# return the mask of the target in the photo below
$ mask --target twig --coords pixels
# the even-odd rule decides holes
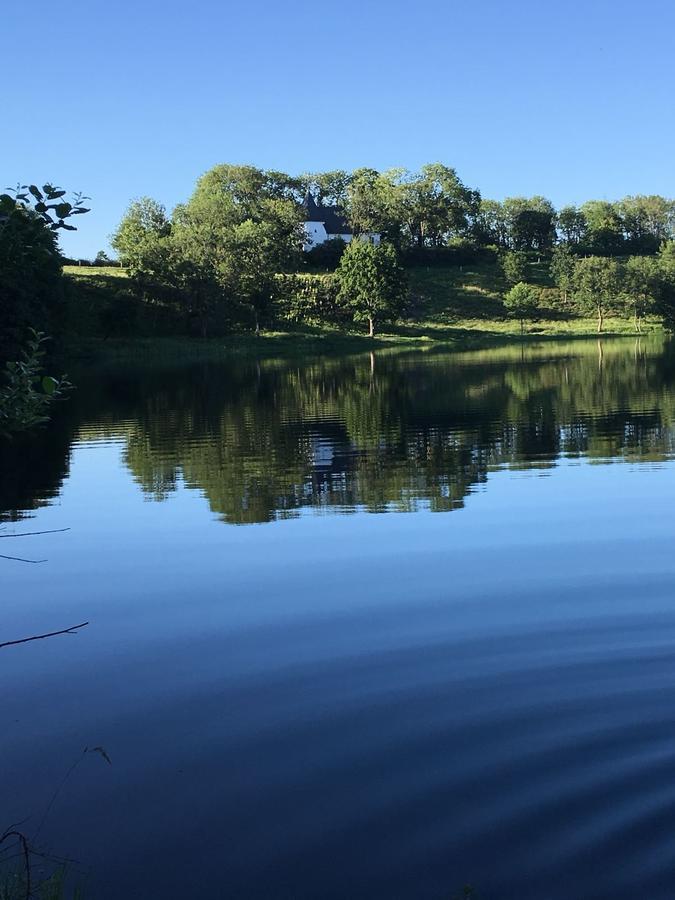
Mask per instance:
[[[47,561],[46,559],[38,560],[29,559],[10,556],[0,554],[0,558],[8,560],[19,561],[34,564],[42,563]]]
[[[16,645],[64,634],[76,634],[78,629],[88,626],[89,622],[85,622],[80,624],[72,626],[68,628],[53,632],[29,637],[17,640],[0,643],[0,648]]]
[[[56,533],[60,533],[65,532],[70,530],[70,528],[61,528],[63,529],[58,529],[42,531],[22,533],[0,534],[0,538],[7,538],[27,536],[50,534]]]

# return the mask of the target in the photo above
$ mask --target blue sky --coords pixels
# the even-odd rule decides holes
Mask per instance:
[[[217,0],[119,0],[115,3],[9,0],[2,11],[4,73],[15,73],[2,87],[5,127],[0,153],[4,183],[49,180],[91,196],[92,213],[79,220],[79,231],[62,239],[66,253],[86,256],[108,247],[108,238],[131,198],[150,194],[170,208],[188,196],[197,177],[217,162],[244,162],[294,172],[363,166],[413,168],[437,159],[455,167],[463,181],[489,197],[542,193],[558,204],[637,193],[675,195],[672,42],[675,31],[675,6],[667,0],[568,0],[555,3],[545,0],[428,0],[420,4],[398,0],[350,0],[274,2]]]

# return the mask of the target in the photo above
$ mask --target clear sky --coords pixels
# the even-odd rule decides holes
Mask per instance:
[[[434,0],[285,0],[137,0],[98,1],[8,0],[2,8],[3,127],[0,156],[5,183],[49,181],[91,195],[92,212],[78,221],[79,231],[62,239],[66,253],[87,256],[108,248],[108,238],[131,198],[150,194],[170,208],[187,198],[197,177],[218,162],[244,162],[294,173],[361,166],[414,168],[437,159],[455,167],[464,182],[488,197],[542,193],[558,204],[637,193],[675,194],[673,68],[675,5],[671,0]]]

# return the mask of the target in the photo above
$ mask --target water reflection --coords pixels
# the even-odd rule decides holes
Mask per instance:
[[[124,365],[111,370],[77,373],[78,391],[61,410],[58,420],[36,438],[15,442],[0,449],[0,508],[11,518],[56,496],[68,469],[70,450],[79,441],[121,440],[125,462],[145,495],[159,502],[170,496],[181,482],[204,493],[212,510],[228,523],[259,523],[296,515],[305,507],[345,513],[364,508],[372,512],[413,511],[422,506],[441,512],[461,507],[467,494],[498,466],[549,468],[561,457],[587,456],[592,459],[664,460],[673,454],[675,411],[675,355],[672,344],[659,335],[640,340],[588,341],[515,346],[462,354],[391,352],[300,362],[242,359],[181,365]]]

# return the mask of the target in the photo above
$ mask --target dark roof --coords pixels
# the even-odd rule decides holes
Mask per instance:
[[[312,222],[319,222],[323,223],[328,234],[352,234],[352,230],[347,221],[336,206],[325,206],[321,204],[317,204],[313,197],[308,193],[305,198],[303,205],[306,217],[305,221]]]

